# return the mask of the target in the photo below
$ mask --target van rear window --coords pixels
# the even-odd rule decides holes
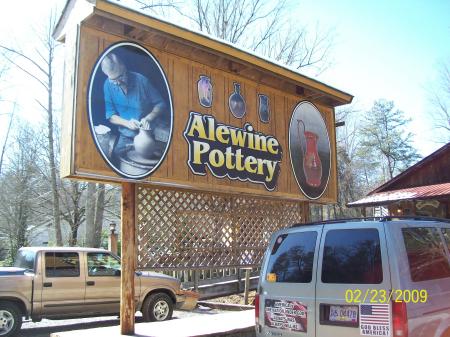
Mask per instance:
[[[444,239],[449,251],[450,251],[450,228],[442,228],[442,232],[444,237]]]
[[[383,281],[382,262],[381,255],[379,234],[377,229],[346,229],[344,230],[330,230],[326,235],[322,267],[322,282],[327,283],[358,284],[378,284]]]
[[[437,228],[406,228],[402,229],[403,236],[408,259],[412,282],[416,282],[437,279],[450,277],[450,267],[448,259],[445,252],[444,245],[442,241]]]
[[[309,232],[302,232],[285,234],[278,236],[273,247],[269,258],[267,272],[276,275],[276,282],[287,283],[310,283],[312,279],[312,273],[314,256],[317,236],[317,232],[313,231]]]

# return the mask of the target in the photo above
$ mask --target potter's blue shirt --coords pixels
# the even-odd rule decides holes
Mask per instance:
[[[106,79],[104,85],[105,111],[105,115],[106,119],[110,119],[113,115],[117,115],[124,119],[129,120],[134,119],[138,121],[150,113],[155,105],[163,102],[163,99],[157,90],[146,77],[138,73],[132,72],[128,72],[127,89],[127,94],[125,94],[119,86]],[[119,126],[119,131],[123,136],[130,137],[134,137],[137,133],[137,132],[121,126]]]

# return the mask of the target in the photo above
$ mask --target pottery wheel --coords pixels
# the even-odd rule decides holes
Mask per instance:
[[[127,158],[132,161],[139,164],[147,166],[152,166],[156,165],[159,161],[159,159],[147,158],[145,158],[140,155],[134,150],[130,150],[126,155]]]

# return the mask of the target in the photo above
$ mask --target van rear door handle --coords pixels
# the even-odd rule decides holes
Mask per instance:
[[[52,287],[52,282],[44,282],[43,285],[43,287]]]
[[[86,284],[88,286],[94,286],[95,285],[95,281],[87,281]]]

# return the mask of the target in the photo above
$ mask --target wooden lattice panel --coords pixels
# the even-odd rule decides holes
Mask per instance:
[[[302,210],[301,203],[278,200],[260,199],[247,196],[231,196],[178,190],[149,188],[141,185],[137,189],[137,264],[139,269],[172,269],[259,266],[270,237],[274,231],[302,221]]]

